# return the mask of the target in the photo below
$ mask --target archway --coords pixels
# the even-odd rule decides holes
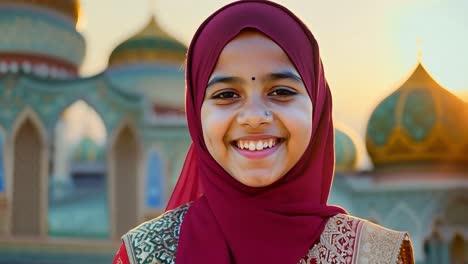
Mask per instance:
[[[105,125],[100,115],[88,104],[84,100],[79,100],[66,108],[62,113],[56,124],[54,131],[54,139],[51,145],[52,152],[49,194],[49,235],[55,237],[98,239],[108,239],[110,231],[109,208],[108,204],[105,149],[107,137]]]
[[[466,243],[461,235],[457,234],[453,239],[450,246],[450,255],[451,263],[454,264],[466,264],[468,261],[468,256],[467,252]]]
[[[42,139],[38,128],[30,118],[26,118],[19,126],[16,133],[13,138],[13,189],[12,208],[11,231],[12,235],[17,236],[38,236],[42,235],[42,227],[43,221],[41,213],[41,209],[45,209],[42,202],[43,197],[44,187],[41,177],[44,170],[43,157],[42,156],[45,143]]]
[[[138,223],[138,207],[137,184],[139,161],[139,148],[136,133],[127,125],[117,132],[111,151],[113,178],[114,183],[112,192],[113,202],[113,238],[118,238],[132,228]]]

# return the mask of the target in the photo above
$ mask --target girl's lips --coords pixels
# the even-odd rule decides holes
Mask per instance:
[[[283,142],[282,140],[278,142],[277,141],[276,145],[270,148],[267,148],[260,150],[251,151],[247,149],[241,149],[234,145],[231,146],[240,154],[247,158],[252,159],[261,159],[266,157],[272,154],[277,151],[280,146],[281,146]]]

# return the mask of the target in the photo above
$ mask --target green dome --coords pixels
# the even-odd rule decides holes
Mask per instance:
[[[80,142],[75,148],[73,155],[73,161],[76,162],[82,163],[103,161],[104,159],[104,153],[103,148],[98,145],[95,141],[88,137],[84,137]]]
[[[355,170],[357,158],[357,152],[355,144],[351,138],[351,137],[346,134],[342,131],[338,129],[335,129],[335,170],[339,172],[343,172]]]
[[[368,123],[366,138],[366,145],[370,156],[375,166],[394,164],[402,164],[426,162],[451,162],[462,163],[468,161],[466,153],[468,147],[468,106],[460,99],[442,87],[431,77],[422,64],[418,64],[413,72],[403,85],[382,101],[373,112]]]
[[[187,50],[186,46],[175,39],[163,30],[157,22],[154,16],[145,27],[145,28],[133,36],[116,47],[109,57],[109,67],[113,67],[119,65],[149,63],[174,63],[179,65],[184,63]]]

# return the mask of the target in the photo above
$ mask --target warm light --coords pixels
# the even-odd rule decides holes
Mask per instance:
[[[77,31],[82,32],[84,31],[87,26],[88,22],[86,17],[80,5],[78,8],[78,15],[76,27]]]

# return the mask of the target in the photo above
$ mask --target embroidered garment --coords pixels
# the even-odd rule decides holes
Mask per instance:
[[[338,214],[327,221],[325,228],[320,237],[320,242],[313,246],[304,258],[300,260],[297,264],[326,264],[330,263],[339,264],[414,264],[411,245],[408,234],[387,229],[365,220],[344,214]],[[175,264],[175,258],[182,221],[190,205],[188,204],[168,212],[157,218],[143,224],[127,233],[123,238],[124,243],[120,249],[113,263],[118,264]]]

